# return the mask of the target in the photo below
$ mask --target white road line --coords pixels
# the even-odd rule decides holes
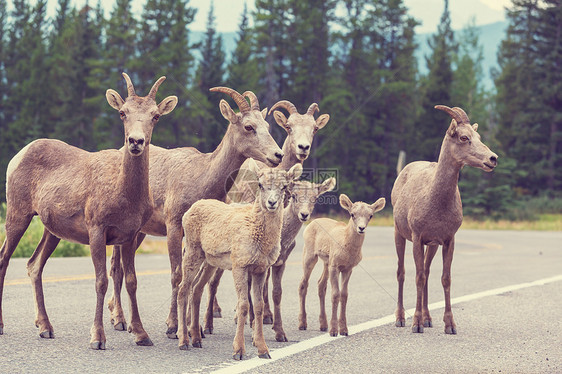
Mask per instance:
[[[273,350],[270,352],[273,359],[261,359],[257,357],[229,365],[212,372],[215,374],[230,374],[241,373],[257,367],[271,363],[284,358],[345,337],[332,337],[327,333],[283,348]],[[536,286],[540,286],[558,281],[562,281],[562,274],[552,277],[538,280],[531,282],[518,284],[489,290],[454,298],[450,301],[452,305],[475,300],[489,296],[497,295],[508,292]],[[389,315],[384,317],[369,321],[349,327],[349,336],[371,329],[395,322],[395,315]],[[444,301],[430,304],[428,309],[432,310],[444,308]],[[406,311],[412,316],[415,311],[415,307]]]

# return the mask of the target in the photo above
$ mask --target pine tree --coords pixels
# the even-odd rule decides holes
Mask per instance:
[[[193,20],[196,10],[189,6],[189,0],[148,0],[141,17],[139,33],[138,34],[136,58],[131,63],[131,70],[137,73],[131,76],[134,81],[137,92],[148,92],[154,81],[164,74],[167,78],[166,83],[161,86],[156,98],[174,95],[179,96],[179,102],[172,114],[166,118],[166,123],[153,132],[152,143],[163,147],[174,147],[198,144],[200,135],[195,128],[193,118],[193,110],[197,110],[198,95],[191,92],[188,88],[193,86],[192,76],[194,59],[190,51],[188,26]]]
[[[257,94],[260,90],[259,85],[259,72],[258,65],[255,54],[255,40],[253,31],[249,26],[249,21],[246,3],[245,3],[239,26],[237,43],[230,62],[227,67],[228,73],[227,86],[236,89],[251,90]]]
[[[197,104],[206,107],[207,114],[196,119],[198,120],[203,142],[199,144],[199,149],[206,152],[211,151],[219,144],[222,137],[224,126],[224,119],[219,109],[217,102],[217,94],[209,91],[212,87],[224,85],[225,67],[225,55],[222,45],[222,37],[217,33],[215,23],[214,6],[212,2],[209,10],[205,36],[201,46],[201,59],[198,66],[196,76],[196,87],[200,92],[202,100]],[[233,88],[240,90],[240,88]]]
[[[453,66],[453,57],[457,51],[458,47],[454,39],[454,34],[452,30],[448,5],[448,0],[444,0],[444,9],[437,32],[428,42],[432,51],[430,56],[426,57],[427,65],[429,72],[422,82],[422,113],[419,118],[416,125],[418,141],[409,153],[416,159],[436,161],[438,157],[443,137],[448,125],[448,121],[444,115],[433,108],[438,104],[457,106],[451,102],[452,98]]]

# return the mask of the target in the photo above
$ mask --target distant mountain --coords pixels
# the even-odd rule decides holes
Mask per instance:
[[[497,59],[497,52],[502,40],[504,39],[506,30],[508,25],[507,21],[502,21],[476,27],[479,29],[479,41],[483,48],[483,70],[485,77],[484,86],[488,89],[494,88],[494,84],[490,72],[492,68],[498,68]],[[427,74],[427,67],[425,57],[429,55],[431,51],[428,44],[428,40],[434,34],[425,33],[425,34],[416,34],[416,41],[418,45],[418,48],[415,54],[418,60],[419,73],[423,74]],[[454,32],[459,34],[459,29]]]
[[[488,89],[492,89],[494,84],[489,71],[493,68],[498,68],[497,61],[497,53],[501,42],[504,38],[508,23],[505,21],[479,26],[479,41],[483,48],[484,61],[483,62],[483,69],[485,76],[484,86]],[[427,69],[425,59],[430,53],[430,49],[428,45],[428,39],[434,34],[426,33],[416,35],[416,40],[418,48],[415,54],[418,61],[419,70],[421,74],[427,74]],[[223,46],[227,56],[228,61],[231,57],[233,52],[236,47],[237,37],[237,32],[221,33],[223,40]],[[203,40],[206,32],[200,31],[191,31],[191,42],[196,43]],[[197,52],[195,56],[199,56]]]

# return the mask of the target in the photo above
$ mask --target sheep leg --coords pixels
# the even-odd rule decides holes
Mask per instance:
[[[44,301],[44,297],[42,283],[42,273],[46,262],[57,246],[60,240],[46,229],[44,229],[43,235],[39,244],[27,264],[28,274],[31,279],[36,302],[37,317],[34,324],[39,328],[39,335],[43,338],[54,338],[54,331],[47,314]]]
[[[202,348],[202,340],[201,331],[199,323],[200,304],[203,291],[205,286],[213,275],[215,274],[215,267],[213,267],[207,263],[205,263],[202,268],[200,273],[199,273],[197,282],[194,284],[191,299],[191,325],[190,330],[193,347]]]
[[[303,266],[304,274],[299,286],[300,307],[299,320],[299,330],[307,330],[307,318],[306,314],[305,303],[308,286],[309,279],[312,271],[318,260],[318,256],[314,255],[311,249],[310,254],[305,245],[303,256]]]
[[[327,289],[327,285],[329,277],[328,263],[325,261],[322,274],[318,282],[318,292],[320,304],[320,313],[319,317],[320,329],[322,331],[328,331],[328,324],[325,306],[325,298]]]
[[[272,324],[273,322],[273,314],[271,311],[269,303],[268,287],[271,270],[271,268],[270,267],[267,271],[263,289],[264,310],[263,321],[264,324]]]
[[[281,266],[274,266],[271,268],[272,274],[272,297],[274,305],[274,313],[273,324],[272,328],[276,334],[276,341],[281,342],[287,342],[288,340],[284,331],[282,324],[281,310],[282,286],[282,278],[286,265],[285,261]],[[267,285],[267,278],[266,283]]]
[[[340,300],[340,294],[339,281],[338,279],[339,273],[338,269],[334,266],[329,266],[329,277],[331,285],[332,295],[332,314],[330,324],[330,332],[329,330],[330,335],[334,337],[338,335],[338,320],[337,313],[338,307]]]
[[[248,273],[245,268],[233,267],[232,272],[236,291],[238,299],[237,307],[236,309],[237,319],[236,334],[233,343],[233,358],[236,360],[241,360],[245,354],[244,327],[249,308],[248,291]]]
[[[17,216],[10,213],[12,209],[8,208],[5,228],[6,226],[6,237],[0,251],[0,335],[3,335],[3,326],[4,328],[2,313],[2,300],[5,276],[10,259],[18,244],[21,238],[30,224],[33,215],[21,216]]]
[[[182,248],[183,230],[180,223],[176,224],[167,224],[167,243],[169,256],[171,267],[171,278],[172,292],[170,310],[166,321],[167,327],[166,336],[171,339],[176,339],[177,337],[176,333],[178,328],[177,301],[178,288],[182,278],[181,268],[182,264]]]
[[[430,266],[435,255],[438,249],[438,245],[428,245],[426,250],[425,257],[425,262],[424,266],[425,272],[425,281],[423,297],[423,302],[422,313],[423,323],[424,327],[433,327],[432,320],[429,310],[428,305],[428,282],[430,271]]]
[[[420,237],[414,236],[413,239],[413,253],[416,270],[416,287],[417,291],[416,308],[413,319],[412,332],[417,333],[423,333],[422,308],[423,296],[423,292],[425,285],[424,256],[424,246]]]
[[[398,293],[397,308],[395,313],[396,319],[395,327],[405,327],[405,310],[403,304],[403,287],[405,278],[405,274],[404,259],[405,253],[406,239],[400,235],[395,228],[395,245],[398,258],[397,280],[398,282]]]
[[[214,318],[222,318],[221,310],[216,297],[217,292],[219,283],[224,271],[223,269],[215,268],[215,272],[208,283],[208,298],[207,307],[204,319],[204,334],[212,334],[214,327]],[[215,304],[219,308],[215,311]]]
[[[91,256],[94,265],[96,280],[96,294],[97,298],[96,303],[96,309],[94,321],[91,330],[90,348],[97,350],[105,350],[106,340],[105,333],[103,327],[103,312],[104,300],[108,285],[108,278],[106,266],[106,238],[103,228],[95,228],[90,230],[89,237]]]
[[[121,257],[124,273],[126,290],[129,296],[130,304],[131,320],[128,331],[134,334],[136,344],[140,346],[152,346],[153,344],[144,328],[140,318],[136,296],[137,286],[137,282],[134,259],[136,248],[136,240],[121,245]]]
[[[123,310],[121,299],[121,292],[123,280],[123,270],[121,256],[121,252],[122,250],[120,245],[113,246],[113,251],[111,261],[110,275],[113,280],[113,294],[108,303],[108,308],[110,311],[111,321],[114,326],[114,329],[120,331],[127,331],[127,325]],[[136,237],[135,242],[135,251],[136,251],[144,239],[146,234],[139,232]]]
[[[188,239],[186,251],[182,264],[182,279],[178,287],[178,298],[177,302],[178,308],[178,330],[177,330],[179,342],[178,343],[180,350],[187,350],[189,345],[189,339],[187,317],[188,306],[192,305],[192,301],[189,300],[193,283],[197,275],[204,260],[204,256],[200,248],[196,248],[191,246]]]
[[[342,277],[342,284],[340,294],[340,305],[339,328],[339,334],[343,336],[348,336],[348,332],[346,316],[346,309],[348,297],[348,286],[352,271],[352,269],[347,269],[349,270],[342,271],[341,275]]]
[[[444,289],[445,301],[445,310],[443,320],[445,324],[445,334],[456,334],[457,332],[451,308],[450,296],[451,276],[451,267],[453,258],[454,248],[454,237],[449,243],[445,242],[443,246],[443,263],[442,284]]]
[[[253,328],[253,343],[258,349],[258,356],[261,358],[271,358],[263,333],[263,317],[264,309],[263,290],[266,277],[266,272],[260,273],[252,273],[252,283],[253,301],[255,316]]]
[[[115,330],[126,331],[126,321],[125,319],[121,301],[121,293],[123,278],[123,271],[121,263],[121,245],[114,245],[111,261],[110,270],[110,275],[113,280],[113,294],[108,303],[108,308],[110,312],[111,323],[113,324]]]

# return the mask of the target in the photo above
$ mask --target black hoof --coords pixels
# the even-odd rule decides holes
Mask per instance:
[[[267,316],[263,318],[263,324],[273,324],[273,321],[271,316]]]
[[[335,337],[339,336],[338,335],[338,333],[336,332],[330,332],[330,336]]]
[[[403,319],[399,320],[396,320],[395,326],[398,327],[405,327],[405,320]]]
[[[127,330],[126,323],[124,322],[120,322],[114,325],[114,329],[120,331],[125,331]]]
[[[96,350],[105,350],[105,342],[95,341],[90,343],[90,348]]]
[[[52,339],[56,338],[55,337],[54,332],[50,331],[44,331],[39,334],[41,338]]]
[[[206,338],[205,333],[202,327],[200,327],[200,332],[201,338],[204,338],[202,339]]]
[[[279,342],[288,342],[288,340],[286,336],[276,336],[276,341]]]
[[[432,321],[430,320],[425,320],[423,324],[424,327],[432,328],[433,326]]]
[[[321,327],[320,330],[321,331],[325,332],[329,330],[328,329],[327,327]]]
[[[206,328],[203,330],[203,334],[211,334],[213,333],[213,329],[211,328]]]
[[[299,330],[307,330],[307,327],[305,326],[299,326]]]
[[[445,328],[445,333],[448,334],[456,335],[457,333],[456,327],[448,326],[446,327]]]
[[[3,327],[0,327],[0,335],[3,335]]]
[[[423,333],[424,331],[424,330],[423,326],[419,325],[413,325],[412,328],[412,333]]]
[[[153,346],[153,342],[148,337],[139,341],[136,341],[136,344],[139,346]]]
[[[348,336],[348,332],[340,332],[340,335],[344,336]]]
[[[192,346],[195,348],[202,348],[202,343],[200,342],[193,342]]]
[[[213,311],[213,318],[222,318],[222,314],[220,310],[218,311]]]
[[[234,354],[233,355],[233,359],[236,360],[240,360],[240,362],[243,358],[243,354],[241,353],[236,353]]]
[[[169,327],[166,332],[167,337],[170,339],[176,339],[178,338],[176,332],[177,334],[177,327]]]
[[[187,351],[188,349],[188,344],[183,344],[185,345],[180,345],[179,348],[180,350],[184,350]]]
[[[266,359],[271,359],[271,357],[269,353],[270,352],[268,352],[258,355],[259,358]]]

